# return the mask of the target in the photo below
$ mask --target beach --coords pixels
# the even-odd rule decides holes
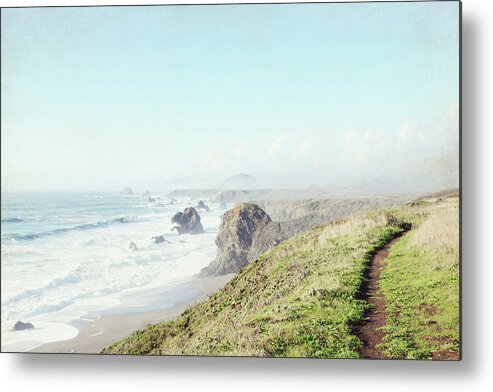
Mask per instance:
[[[200,202],[189,198],[174,199],[163,196],[63,193],[59,194],[5,194],[2,200],[2,329],[2,351],[11,352],[57,350],[60,341],[76,341],[78,350],[82,340],[112,342],[113,335],[123,337],[139,327],[176,316],[181,308],[221,285],[196,280],[195,276],[216,257],[215,239],[223,210],[215,203],[209,203],[209,210],[200,210],[200,233],[179,233],[173,229],[172,219],[174,215]],[[35,328],[24,330],[13,330],[17,322],[31,323]],[[98,351],[81,343],[85,350]],[[104,346],[95,343],[98,350]]]
[[[230,274],[225,276],[194,278],[183,285],[198,293],[194,298],[182,301],[170,307],[152,311],[102,315],[98,317],[87,316],[74,322],[73,326],[80,330],[79,334],[73,339],[43,344],[28,351],[36,353],[73,353],[98,354],[102,349],[140,329],[150,324],[154,324],[174,319],[187,309],[203,300],[209,295],[221,289],[234,275]]]

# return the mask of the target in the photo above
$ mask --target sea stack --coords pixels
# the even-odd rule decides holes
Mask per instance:
[[[205,204],[203,200],[200,200],[198,203],[194,208],[198,210],[202,210],[206,212],[209,212],[210,210],[210,208]]]
[[[252,203],[242,203],[229,210],[224,213],[215,242],[218,248],[216,259],[210,263],[210,265],[202,270],[200,276],[219,275],[223,275],[240,271],[248,262],[255,259],[263,253],[279,243],[282,237],[279,224],[272,221],[268,214],[257,205]]]
[[[179,234],[199,234],[205,232],[201,223],[201,219],[195,208],[191,207],[187,207],[183,212],[177,212],[172,219],[173,226],[173,230],[176,229]]]
[[[166,242],[166,239],[161,235],[159,236],[152,237],[152,241],[157,244],[158,244]]]
[[[34,329],[34,325],[31,323],[25,323],[21,321],[17,321],[13,328],[14,331],[18,331],[30,329]]]
[[[126,187],[121,190],[120,195],[133,195],[133,192],[131,188]]]

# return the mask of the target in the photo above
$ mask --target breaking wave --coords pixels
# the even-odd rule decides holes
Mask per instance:
[[[10,223],[23,222],[24,220],[25,219],[14,217],[16,218],[10,218],[2,219],[1,222],[4,223]]]
[[[128,223],[139,222],[145,221],[148,218],[140,217],[121,217],[111,220],[104,220],[98,221],[94,223],[89,223],[62,228],[53,229],[53,230],[36,233],[15,235],[10,237],[13,241],[25,241],[34,240],[43,237],[51,236],[75,231],[83,231],[90,230],[107,227],[111,225]]]

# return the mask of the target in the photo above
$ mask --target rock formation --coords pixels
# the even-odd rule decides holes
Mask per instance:
[[[204,232],[200,217],[196,210],[192,207],[187,207],[183,212],[179,212],[172,217],[173,229],[176,229],[179,234],[199,234]]]
[[[197,206],[193,207],[197,210],[202,210],[206,212],[209,212],[210,210],[210,208],[205,204],[203,200],[200,200],[197,205]]]
[[[159,236],[152,237],[152,241],[157,244],[164,243],[162,242],[166,242],[166,239],[161,235]]]
[[[147,189],[142,195],[142,196],[147,197],[151,197],[151,195],[149,191]]]
[[[138,250],[137,246],[134,242],[130,242],[129,247],[128,245],[129,250],[133,251],[137,251]]]
[[[131,188],[126,187],[121,190],[120,195],[133,195],[133,192]]]
[[[31,323],[25,323],[21,321],[19,321],[14,325],[13,329],[14,331],[18,331],[30,329],[34,329],[34,325]]]
[[[277,200],[261,201],[257,204],[249,203],[241,203],[232,209],[225,212],[216,239],[216,244],[218,248],[216,259],[200,272],[202,276],[235,273],[242,269],[245,265],[281,242],[299,233],[309,230],[314,227],[334,220],[343,218],[359,212],[400,205],[409,200],[409,197],[392,197],[379,198],[358,198],[315,200]]]
[[[290,236],[290,231],[285,229],[282,224],[272,221],[268,214],[257,205],[252,203],[241,203],[232,209],[225,212],[221,222],[218,235],[215,242],[218,248],[216,259],[207,267],[201,271],[201,276],[214,275],[221,275],[238,272],[250,261],[255,259],[260,255]]]

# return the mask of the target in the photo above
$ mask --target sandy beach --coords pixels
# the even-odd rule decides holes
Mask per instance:
[[[154,311],[135,313],[112,314],[95,317],[88,316],[71,324],[79,329],[80,333],[73,339],[44,344],[33,349],[29,352],[42,353],[99,353],[102,349],[140,329],[144,328],[148,325],[171,320],[177,317],[188,308],[202,301],[209,295],[221,289],[235,274],[231,274],[225,276],[196,278],[186,283],[191,289],[198,290],[199,294],[192,299],[178,303],[171,307]]]

